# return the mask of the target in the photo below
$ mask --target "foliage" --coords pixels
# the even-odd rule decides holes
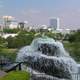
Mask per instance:
[[[22,71],[14,71],[7,74],[7,75],[1,78],[0,79],[1,80],[30,80],[30,74],[26,72]]]
[[[16,28],[18,29],[4,29],[3,32],[6,33],[16,33],[20,31],[20,29]]]
[[[35,37],[41,37],[43,32],[39,32],[39,33],[34,31],[34,30],[27,32],[29,31],[18,29],[11,29],[13,30],[9,29],[10,30],[5,29],[4,32],[13,33],[17,33],[18,35],[14,37],[9,36],[7,39],[5,39],[1,37],[0,38],[0,55],[2,55],[2,54],[9,57],[10,59],[10,56],[13,60],[15,58],[16,54],[16,51],[9,52],[10,47],[11,48],[15,49],[16,48],[20,48],[27,45],[30,45],[32,41]],[[77,61],[80,61],[80,30],[76,30],[78,31],[72,31],[70,34],[66,34],[65,37],[63,34],[59,33],[52,32],[50,31],[45,31],[45,35],[49,37],[56,39],[54,40],[59,40],[63,39],[64,41],[63,42],[67,41],[66,42],[68,43],[64,43],[65,47],[70,53],[71,56],[75,58],[74,59]],[[13,56],[14,58],[12,58]]]
[[[55,34],[50,32],[47,32],[46,34],[47,36],[55,39]]]
[[[34,35],[32,34],[23,34],[19,33],[19,35],[15,37],[11,37],[11,36],[6,39],[7,43],[8,41],[8,46],[6,47],[11,48],[20,48],[24,46],[29,45],[32,41],[34,37]]]
[[[4,43],[5,41],[5,39],[0,36],[0,44]]]
[[[10,36],[5,40],[9,43],[8,44],[7,47],[9,48],[13,48],[11,47],[15,48],[12,46],[15,45],[14,42],[14,38]]]
[[[75,60],[79,62],[80,60],[80,30],[76,30],[78,31],[72,31],[71,34],[68,35],[68,41],[70,41],[64,44],[66,48],[70,53],[70,54]]]
[[[67,51],[69,51],[70,55],[78,62],[80,61],[80,42],[76,42],[72,43],[68,42],[66,43],[64,43],[64,45]]]
[[[57,33],[53,32],[55,33],[49,32],[46,33],[47,36],[55,39],[55,40],[59,40],[63,39],[64,36],[60,33]]]
[[[6,58],[10,59],[11,61],[15,61],[16,57],[16,54],[18,50],[16,49],[11,49],[3,48],[2,50],[1,48],[0,55],[0,56],[4,56]]]
[[[7,43],[5,39],[0,36],[0,52],[2,48],[7,48]]]
[[[65,34],[63,39],[64,41],[68,41],[70,36],[70,34],[68,33],[66,34]]]
[[[72,42],[79,42],[80,40],[80,30],[74,32],[72,32],[69,37],[69,41]]]

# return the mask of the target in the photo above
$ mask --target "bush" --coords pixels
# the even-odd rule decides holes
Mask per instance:
[[[26,72],[20,71],[14,71],[7,74],[7,75],[1,78],[0,79],[1,80],[30,80],[30,74]]]
[[[3,48],[7,48],[7,43],[5,39],[0,36],[0,53]]]
[[[31,45],[30,44],[32,41],[34,37],[34,35],[30,34],[19,34],[19,35],[15,37],[11,37],[11,36],[6,39],[7,43],[8,41],[8,46],[6,47],[11,48],[20,48],[27,45]]]
[[[73,32],[73,33],[69,35],[69,39],[67,39],[71,42],[79,42],[80,40],[80,31],[79,30],[75,32]]]
[[[4,29],[3,32],[6,33],[16,33],[20,31],[19,29]]]
[[[70,55],[78,62],[80,62],[80,42],[69,43],[68,41],[68,43],[64,43],[64,45],[67,51],[69,51]]]

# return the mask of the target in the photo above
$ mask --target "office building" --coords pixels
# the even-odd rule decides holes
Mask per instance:
[[[59,18],[50,18],[50,20],[49,27],[55,30],[59,29],[59,25],[60,27],[59,22]]]

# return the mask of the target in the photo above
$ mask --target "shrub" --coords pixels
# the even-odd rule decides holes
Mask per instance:
[[[8,41],[8,46],[6,47],[11,48],[20,48],[27,45],[31,45],[30,44],[32,41],[34,37],[34,35],[30,34],[19,34],[19,35],[15,37],[11,37],[11,36],[6,39],[7,43]]]

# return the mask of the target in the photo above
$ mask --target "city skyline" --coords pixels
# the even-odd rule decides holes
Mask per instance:
[[[80,28],[80,4],[79,6],[80,0],[65,0],[67,1],[63,0],[0,0],[0,19],[3,16],[7,15],[15,17],[17,19],[19,20],[17,21],[28,21],[29,23],[34,25],[35,24],[39,24],[44,25],[44,24],[48,25],[49,23],[49,18],[52,17],[59,17],[60,19],[60,23],[61,27],[59,28],[66,28],[73,29]]]

